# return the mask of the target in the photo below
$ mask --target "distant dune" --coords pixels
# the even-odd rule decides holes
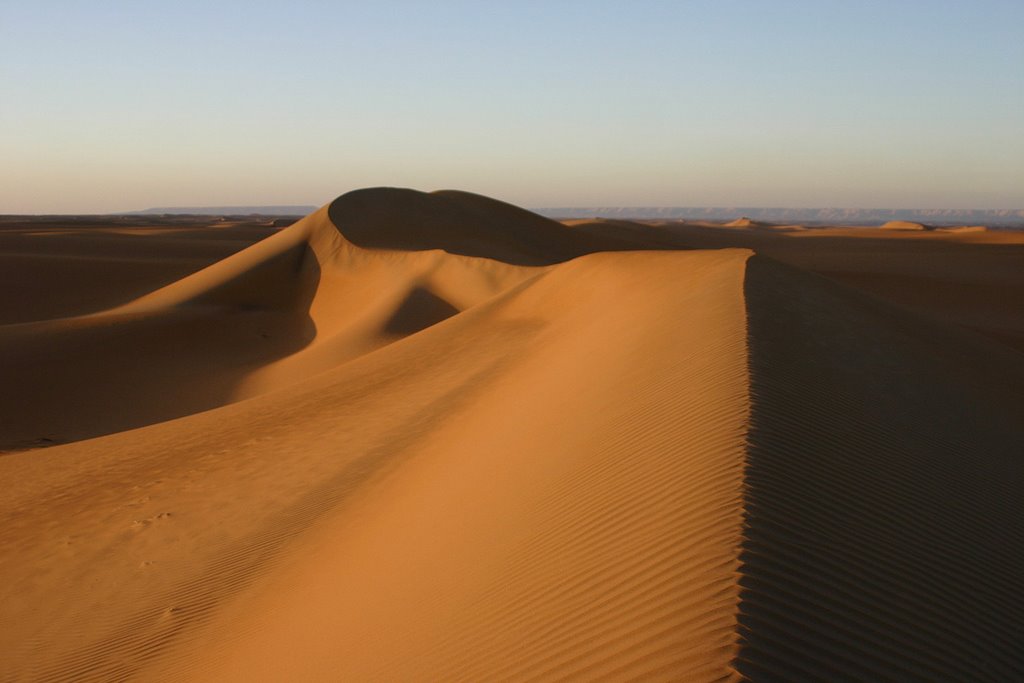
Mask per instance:
[[[742,217],[723,224],[727,227],[742,227],[746,228],[753,227],[758,227],[759,223],[747,217]]]
[[[975,233],[984,232],[989,229],[985,226],[956,226],[952,227],[941,227],[936,229],[939,231],[945,232],[966,233]]]
[[[919,231],[932,229],[931,227],[920,223],[908,221],[888,221],[881,226],[882,229],[893,230],[904,230]]]
[[[243,206],[204,206],[182,207],[157,207],[131,212],[127,212],[123,215],[195,215],[218,216],[239,216],[260,215],[273,216],[277,215],[294,216],[304,216],[316,210],[316,206],[293,205]]]
[[[785,225],[754,220],[745,216],[722,224],[722,227],[731,228],[740,228],[767,231],[788,232],[804,230],[804,226],[798,225]],[[697,223],[699,224],[715,226],[715,223]]]
[[[1022,238],[988,231],[759,230],[756,221],[734,226],[551,220],[478,194],[375,188],[348,193],[286,228],[236,223],[202,230],[12,224],[0,232],[0,259],[91,263],[92,270],[34,297],[30,278],[20,285],[27,303],[0,305],[0,401],[1,544],[0,650],[8,680],[326,680],[951,680],[1018,681],[1024,671],[1023,545],[1024,329]],[[129,264],[103,282],[108,263]]]
[[[783,224],[842,225],[878,225],[890,221],[907,221],[946,226],[977,225],[1024,228],[1024,209],[1004,210],[904,209],[870,208],[789,208],[767,207],[676,207],[656,206],[650,207],[594,206],[588,207],[559,207],[535,209],[542,215],[559,218],[601,217],[615,219],[646,219],[716,221],[730,221],[739,216],[747,216],[753,220]]]

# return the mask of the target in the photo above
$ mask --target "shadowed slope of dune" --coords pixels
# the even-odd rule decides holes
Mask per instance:
[[[0,392],[0,411],[6,418],[0,425],[0,449],[17,449],[45,443],[67,442],[136,427],[212,408],[234,400],[239,383],[273,359],[292,354],[310,342],[316,333],[307,312],[319,281],[320,266],[300,233],[286,230],[136,301],[92,315],[0,326],[0,354],[6,361],[0,369],[0,384],[17,389]]]
[[[594,235],[571,230],[562,224],[497,200],[470,193],[450,190],[429,193],[397,188],[372,188],[350,192],[336,199],[328,208],[331,219],[347,240],[363,248],[415,250],[442,249],[450,253],[490,258],[520,265],[548,265],[596,251],[630,249],[629,243],[609,235]]]
[[[1018,587],[1024,572],[1024,458],[1024,359],[986,340],[920,320],[820,278],[760,257],[748,261],[746,280],[750,366],[751,416],[745,480],[745,526],[740,613],[742,643],[736,668],[755,680],[1008,681],[1024,676],[1024,599]]]
[[[705,249],[710,248],[749,248],[788,264],[823,275],[842,284],[893,303],[921,315],[974,330],[1024,353],[1024,267],[1024,231],[906,231],[871,228],[819,228],[788,232],[745,230],[673,222],[646,226],[632,231],[638,239],[657,239],[668,248]]]
[[[0,221],[0,290],[6,294],[0,300],[0,326],[92,313],[125,303],[229,256],[272,233],[269,227],[231,224],[224,228],[214,219],[204,220],[201,226],[174,227],[145,225],[120,225],[120,220],[37,220]]]

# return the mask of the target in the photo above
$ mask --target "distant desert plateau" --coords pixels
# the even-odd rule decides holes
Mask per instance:
[[[783,225],[738,215],[729,220],[550,219],[473,193],[376,188],[351,192],[302,218],[162,215],[0,218],[0,681],[999,681],[1024,681],[1024,232],[913,223],[854,228]]]

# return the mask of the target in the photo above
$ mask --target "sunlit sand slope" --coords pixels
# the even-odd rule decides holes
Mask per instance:
[[[391,347],[379,355],[428,353],[429,344],[456,345],[455,357],[440,361],[433,355],[420,381],[433,383],[471,362],[457,338],[473,339],[481,368],[456,397],[435,401],[412,425],[388,424],[387,458],[400,468],[388,480],[361,492],[354,507],[323,521],[290,563],[208,627],[209,634],[224,634],[231,623],[248,635],[225,643],[225,653],[190,669],[201,678],[245,680],[263,674],[273,678],[426,680],[630,676],[670,680],[685,676],[724,677],[734,654],[742,457],[747,406],[742,281],[744,251],[700,254],[598,255],[560,266],[511,295]]]
[[[4,598],[19,626],[4,636],[26,674],[43,679],[140,676],[163,654],[170,679],[185,670],[200,677],[248,677],[251,665],[280,676],[416,676],[634,673],[675,679],[682,671],[720,675],[734,655],[742,457],[747,405],[742,273],[745,251],[698,254],[596,255],[558,267],[464,314],[304,383],[190,418],[2,461],[9,468],[38,468],[15,493],[18,526],[4,531],[18,558],[4,573],[23,589]],[[93,588],[71,604],[25,588],[41,567]],[[204,661],[223,649],[224,662]],[[269,653],[264,638],[283,646]],[[51,534],[16,533],[49,528]]]

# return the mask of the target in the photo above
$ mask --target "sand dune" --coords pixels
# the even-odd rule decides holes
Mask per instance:
[[[755,249],[758,253],[823,276],[921,315],[975,331],[1019,351],[1024,351],[1024,270],[1019,266],[1024,258],[1024,231],[906,231],[869,228],[808,228],[797,231],[777,232],[752,229],[723,228],[713,223],[658,222],[651,224],[633,224],[632,236],[637,243],[660,244],[660,248],[693,249],[737,247]]]
[[[1024,572],[1021,446],[1024,442],[1024,356],[1006,344],[763,255],[772,249],[820,268],[830,240],[811,231],[748,237],[756,231],[592,221],[563,225],[474,194],[383,189],[351,192],[306,218],[186,276],[103,310],[1,325],[3,478],[0,642],[5,680],[993,680],[1015,680],[1024,672],[1019,576]],[[978,238],[928,233],[915,244]]]
[[[980,233],[985,232],[989,229],[985,226],[968,226],[943,227],[935,228],[938,232],[948,232],[961,234],[966,233]]]
[[[929,230],[931,228],[921,223],[909,221],[896,220],[894,221],[888,221],[881,226],[882,229],[891,230],[903,230],[918,231]]]
[[[11,295],[0,298],[0,325],[33,321],[98,312],[126,302],[220,260],[270,234],[266,227],[234,224],[223,225],[204,222],[199,226],[138,225],[134,222],[124,226],[98,219],[94,221],[0,221],[0,286]]]

